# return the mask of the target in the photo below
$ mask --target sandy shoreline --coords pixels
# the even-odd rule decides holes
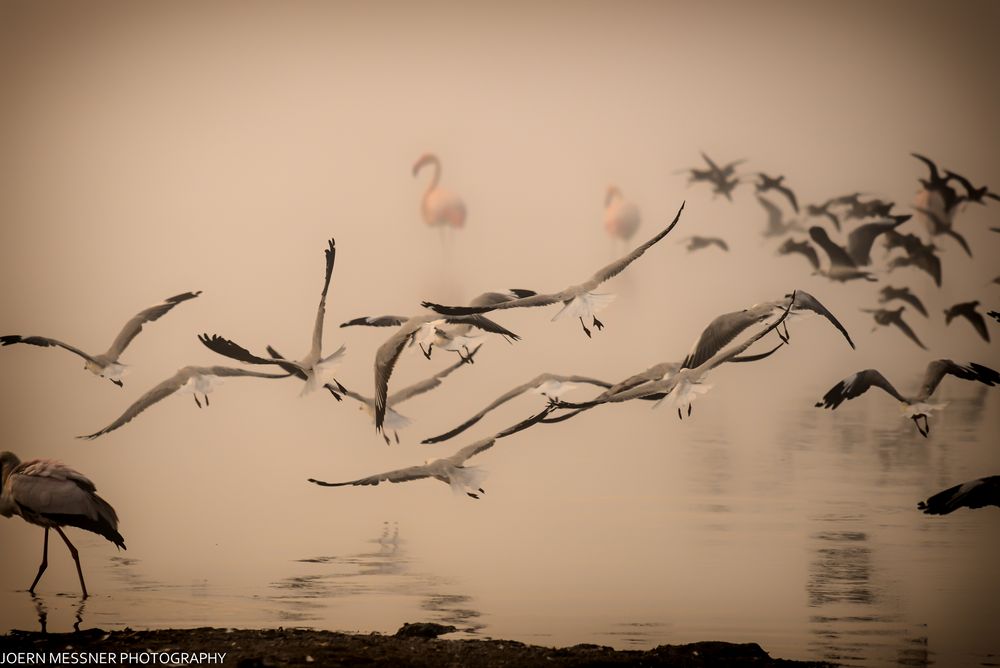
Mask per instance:
[[[579,645],[563,648],[549,648],[502,640],[453,640],[433,638],[447,626],[417,624],[406,626],[394,635],[370,634],[349,634],[303,629],[238,630],[209,628],[145,631],[103,631],[95,628],[74,633],[48,634],[15,630],[0,637],[0,665],[56,665],[48,662],[28,664],[25,660],[59,653],[62,665],[223,665],[244,667],[389,665],[422,667],[441,666],[673,666],[689,668],[708,666],[828,666],[832,664],[771,658],[759,645],[718,642],[703,642],[684,645],[663,645],[650,650],[618,650],[596,645]]]

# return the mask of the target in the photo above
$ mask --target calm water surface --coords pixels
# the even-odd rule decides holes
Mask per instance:
[[[1000,614],[1000,579],[993,559],[1000,544],[1000,513],[990,509],[929,518],[916,511],[915,502],[944,486],[998,469],[992,433],[999,396],[981,389],[961,387],[946,397],[952,406],[932,424],[932,439],[918,440],[888,401],[855,402],[835,415],[791,404],[778,408],[767,433],[723,413],[723,396],[697,406],[692,418],[679,423],[669,412],[627,407],[620,418],[540,428],[490,457],[488,494],[478,503],[452,496],[442,484],[429,482],[372,489],[304,490],[312,507],[299,507],[283,524],[243,517],[239,530],[227,531],[219,508],[186,520],[199,537],[165,560],[156,552],[186,541],[183,533],[168,539],[154,531],[113,557],[99,538],[79,536],[92,597],[81,603],[71,565],[58,545],[36,598],[22,590],[32,576],[41,532],[26,526],[4,526],[11,538],[28,543],[16,555],[18,579],[0,593],[0,629],[149,628],[197,626],[299,626],[337,630],[392,632],[405,621],[434,621],[458,626],[461,637],[497,637],[555,646],[589,641],[627,649],[711,639],[760,642],[772,655],[790,658],[822,658],[850,665],[996,665],[1000,652],[992,623]],[[647,439],[621,439],[620,431],[636,420],[653,424]],[[546,452],[546,441],[558,429],[570,435]],[[285,483],[276,483],[266,494],[285,496]],[[753,388],[733,387],[716,389],[719,396]],[[369,506],[377,495],[390,506]]]

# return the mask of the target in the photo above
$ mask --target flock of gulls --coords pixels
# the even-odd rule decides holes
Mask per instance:
[[[652,250],[681,222],[683,202],[671,222],[653,237],[581,281],[547,294],[521,288],[483,293],[463,306],[424,301],[418,314],[357,317],[339,326],[385,328],[392,330],[374,355],[373,397],[360,393],[334,376],[346,347],[323,353],[326,302],[337,255],[333,238],[324,250],[325,272],[309,350],[299,360],[286,357],[269,345],[261,355],[220,334],[202,334],[198,338],[208,349],[229,360],[228,365],[185,366],[140,396],[107,426],[79,438],[94,439],[121,428],[173,394],[192,394],[197,407],[209,407],[209,395],[222,378],[295,379],[303,381],[302,394],[323,388],[337,401],[351,400],[370,414],[376,433],[389,445],[400,440],[398,432],[411,422],[396,408],[410,398],[434,390],[452,373],[472,363],[488,334],[516,343],[520,337],[495,320],[507,309],[555,306],[553,319],[574,319],[588,338],[605,328],[597,314],[615,298],[602,287]],[[853,193],[802,206],[783,175],[736,172],[742,160],[720,166],[703,153],[706,166],[686,170],[691,184],[706,184],[730,201],[739,186],[750,183],[767,218],[763,238],[780,240],[778,255],[802,255],[817,273],[835,282],[880,280],[878,276],[907,266],[928,273],[939,287],[942,282],[942,264],[936,243],[957,243],[970,258],[970,247],[955,226],[957,216],[968,204],[984,205],[1000,196],[918,154],[912,155],[928,169],[911,214],[894,214],[895,204]],[[555,424],[602,405],[638,400],[668,404],[681,419],[691,416],[693,402],[709,390],[708,375],[722,364],[762,362],[790,342],[789,322],[816,314],[834,326],[853,350],[855,343],[839,319],[814,296],[796,289],[786,295],[713,318],[683,358],[657,362],[643,370],[615,381],[545,372],[506,392],[447,432],[423,440],[424,445],[445,442],[473,428],[493,410],[526,392],[542,396],[545,405],[531,417],[458,449],[454,454],[416,465],[345,481],[308,480],[323,487],[370,485],[433,478],[448,484],[455,492],[478,500],[483,493],[483,471],[466,463],[507,437],[539,424]],[[28,592],[33,592],[47,566],[48,529],[56,529],[75,561],[84,598],[88,595],[77,551],[61,528],[68,525],[97,533],[124,550],[116,513],[86,476],[54,460],[40,459],[22,462],[11,452],[0,452],[0,514],[18,516],[45,529],[42,562]],[[958,363],[948,359],[931,360],[917,392],[903,395],[878,369],[864,369],[839,381],[814,405],[832,410],[876,387],[899,402],[903,414],[925,438],[930,433],[930,414],[945,407],[930,400],[946,375],[991,386],[1000,384],[1000,372],[976,362]],[[124,388],[122,356],[145,327],[201,293],[185,292],[139,312],[123,326],[105,353],[94,354],[47,336],[4,335],[0,339],[2,346],[19,344],[62,348],[83,359],[85,370]],[[434,171],[421,202],[420,213],[428,226],[461,228],[468,212],[461,197],[441,187],[441,161],[426,153],[412,166],[415,178],[428,166]],[[920,297],[905,287],[883,286],[875,295],[880,306],[866,309],[877,327],[894,327],[921,349],[927,349],[903,314],[909,306],[924,319],[930,317]],[[947,514],[961,507],[1000,506],[1000,476],[994,475],[960,484],[934,495],[917,506],[928,514]],[[390,393],[393,370],[400,356],[415,346],[429,360],[435,348],[457,355],[449,366],[422,381]],[[628,244],[640,226],[640,211],[616,186],[607,189],[603,224],[608,233]],[[991,336],[977,300],[953,305],[945,311],[945,324],[963,317],[986,342]],[[718,237],[690,236],[685,240],[689,253],[712,247],[728,253],[730,244]],[[873,271],[872,249],[880,238],[889,255],[884,270]],[[590,386],[596,395],[580,402],[565,402],[562,395]],[[916,216],[924,221],[928,242],[906,226]],[[773,333],[775,340],[761,352],[747,353],[750,347]],[[1000,314],[993,310],[986,315],[1000,322]]]

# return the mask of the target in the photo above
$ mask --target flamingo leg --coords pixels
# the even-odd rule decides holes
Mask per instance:
[[[36,586],[47,567],[47,553],[49,533],[49,527],[45,527],[43,550],[43,557],[37,573],[28,591],[33,594]]]
[[[86,599],[88,595],[81,566],[78,555],[78,551],[68,538],[63,532],[60,527],[56,526],[55,529],[66,544],[75,563],[77,570],[83,594],[83,598]]]
[[[579,319],[584,332],[590,339],[592,336],[590,330],[587,328],[581,316]]]

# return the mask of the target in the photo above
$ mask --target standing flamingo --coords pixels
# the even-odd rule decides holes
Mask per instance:
[[[449,225],[455,228],[460,228],[464,226],[466,218],[466,207],[459,195],[438,186],[442,170],[439,158],[431,153],[425,153],[417,160],[412,169],[413,176],[416,177],[424,166],[430,164],[434,167],[433,176],[423,196],[421,204],[421,213],[426,224],[433,227]]]
[[[625,200],[620,189],[613,185],[608,187],[605,200],[605,211],[603,224],[608,234],[625,242],[629,241],[638,229],[640,222],[639,208],[632,202]]]

